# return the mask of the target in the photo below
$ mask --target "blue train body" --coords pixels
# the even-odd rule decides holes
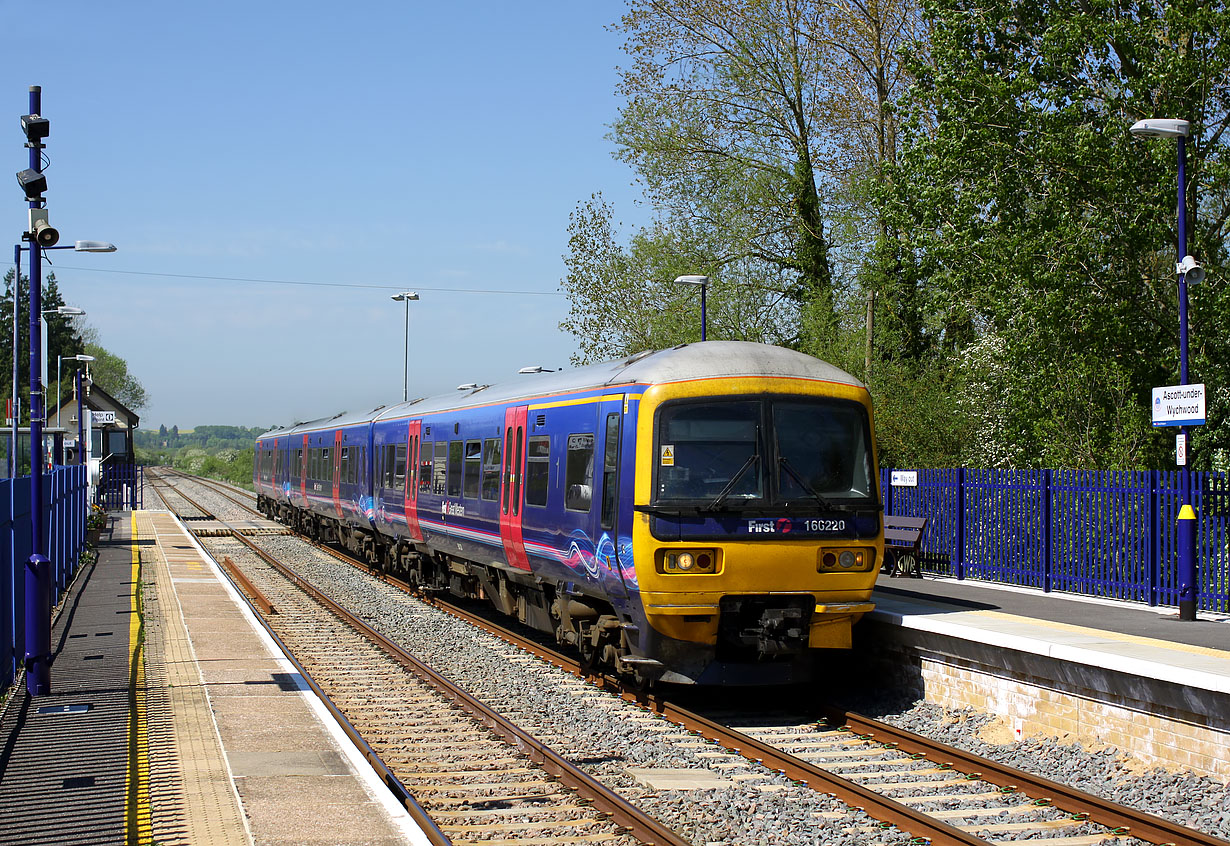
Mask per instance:
[[[429,589],[488,599],[500,610],[579,648],[585,657],[626,674],[678,683],[781,683],[806,679],[815,649],[849,647],[851,625],[866,611],[883,547],[869,398],[857,381],[823,362],[780,348],[734,342],[708,342],[494,386],[295,425],[258,438],[254,478],[261,510],[323,541],[338,543],[371,563]]]

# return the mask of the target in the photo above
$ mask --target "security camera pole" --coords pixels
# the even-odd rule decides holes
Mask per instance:
[[[30,514],[32,553],[27,563],[25,601],[25,660],[27,689],[31,696],[50,695],[50,617],[51,573],[50,560],[44,555],[43,498],[44,459],[42,441],[42,426],[44,410],[41,381],[41,246],[50,241],[49,247],[57,240],[48,223],[40,191],[26,186],[30,212],[30,230],[23,236],[30,244],[29,302],[31,503]],[[47,124],[41,118],[41,86],[31,86],[29,90],[29,114],[21,119],[26,131],[29,153],[29,168],[41,177],[43,138],[47,133]]]

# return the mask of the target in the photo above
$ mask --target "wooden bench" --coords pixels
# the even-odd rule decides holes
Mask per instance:
[[[885,558],[881,571],[893,577],[906,576],[921,578],[921,572],[918,559],[918,548],[928,519],[899,516],[884,515]]]

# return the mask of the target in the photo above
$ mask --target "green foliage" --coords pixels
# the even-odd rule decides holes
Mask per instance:
[[[926,5],[932,35],[927,59],[914,67],[919,82],[910,95],[906,143],[886,205],[904,255],[913,261],[929,317],[923,333],[932,347],[959,350],[965,401],[978,447],[964,456],[972,463],[1111,468],[1166,466],[1172,442],[1149,431],[1148,391],[1154,385],[1175,384],[1178,324],[1174,264],[1175,143],[1134,138],[1127,130],[1137,118],[1170,116],[1192,119],[1194,139],[1189,151],[1192,205],[1192,252],[1201,256],[1215,278],[1226,264],[1226,129],[1230,51],[1221,43],[1230,21],[1223,3],[1088,3],[1065,0],[960,0]],[[1229,304],[1224,286],[1206,285],[1193,292],[1194,375],[1208,380],[1228,376],[1224,322]],[[1223,438],[1226,409],[1219,408],[1201,438]]]
[[[168,430],[163,424],[157,432],[140,430],[135,433],[135,443],[138,453],[138,461],[143,464],[168,465],[193,474],[217,479],[251,489],[252,483],[255,438],[271,427],[250,428],[239,426],[201,426],[181,432],[177,425]]]
[[[53,272],[44,279],[42,294],[42,310],[54,312],[45,315],[48,331],[46,356],[48,363],[47,408],[51,409],[56,402],[57,390],[54,383],[57,357],[77,355],[85,351],[84,343],[77,326],[80,317],[62,316],[53,311],[65,304]],[[0,333],[3,337],[3,343],[0,347],[0,399],[12,396],[12,377],[13,283],[14,271],[10,269],[4,277],[5,291],[0,300]],[[21,399],[23,425],[28,424],[29,374],[29,328],[28,313],[29,279],[24,274],[20,280],[17,292],[19,312],[18,319],[18,340],[20,355],[18,362],[18,395]],[[60,397],[71,396],[73,390],[71,369],[60,385]]]

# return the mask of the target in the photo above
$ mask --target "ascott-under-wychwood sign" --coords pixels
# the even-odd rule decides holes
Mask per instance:
[[[1201,425],[1205,424],[1206,408],[1205,384],[1201,383],[1176,386],[1156,387],[1152,389],[1152,421],[1154,426],[1178,426]]]

